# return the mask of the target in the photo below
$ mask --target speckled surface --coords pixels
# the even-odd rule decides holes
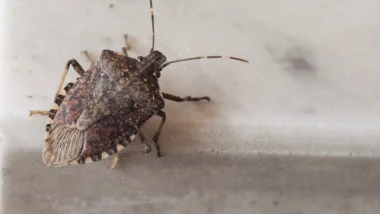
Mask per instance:
[[[0,82],[0,137],[2,174],[2,197],[4,213],[102,213],[126,212],[131,213],[354,213],[379,213],[378,191],[380,144],[380,96],[379,92],[380,60],[380,3],[371,0],[353,1],[314,1],[294,0],[291,4],[287,1],[209,0],[179,1],[159,0],[154,1],[156,17],[156,48],[166,55],[168,60],[203,55],[230,55],[248,59],[250,64],[226,60],[202,60],[169,65],[162,73],[160,84],[163,91],[181,96],[211,96],[212,103],[166,103],[167,121],[161,137],[163,160],[155,160],[153,152],[150,156],[129,158],[113,173],[106,171],[110,160],[85,166],[54,169],[46,168],[41,159],[45,121],[43,117],[28,118],[28,109],[44,110],[50,107],[66,61],[74,57],[86,69],[89,65],[79,53],[86,48],[93,58],[97,58],[103,49],[119,50],[123,44],[123,33],[129,33],[131,47],[130,56],[144,55],[150,50],[151,38],[148,0],[85,0],[81,1],[37,0],[5,0],[1,20],[4,24],[0,36],[2,41]],[[154,117],[144,128],[150,140],[158,124],[159,119]],[[136,141],[130,150],[142,149]],[[77,76],[70,72],[69,79]]]
[[[12,214],[21,213],[133,213],[279,213],[337,214],[376,213],[380,210],[380,193],[378,185],[380,178],[379,160],[356,158],[307,158],[283,156],[242,157],[217,155],[212,156],[203,154],[181,155],[177,153],[167,153],[161,160],[157,160],[154,155],[123,159],[118,168],[110,174],[107,169],[110,160],[76,167],[48,169],[42,164],[39,151],[28,151],[9,152],[3,171],[3,181],[4,213]]]

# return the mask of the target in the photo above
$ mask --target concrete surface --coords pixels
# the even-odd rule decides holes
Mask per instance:
[[[174,64],[164,70],[160,82],[163,91],[181,96],[211,96],[213,103],[167,103],[166,108],[168,119],[161,139],[164,158],[156,161],[153,156],[129,158],[113,173],[108,173],[106,167],[110,160],[80,167],[46,168],[41,161],[45,117],[28,117],[28,109],[49,109],[66,61],[75,57],[86,69],[88,65],[79,52],[86,48],[95,59],[102,49],[120,50],[123,43],[122,34],[129,33],[131,40],[131,56],[146,55],[152,42],[148,0],[83,0],[79,2],[74,0],[3,0],[1,6],[0,136],[2,176],[2,200],[4,213],[117,213],[121,212],[142,213],[152,212],[171,213],[379,213],[379,169],[377,165],[380,154],[380,62],[380,2],[368,0],[356,1],[324,0],[320,1],[240,0],[207,0],[179,1],[158,0],[154,2],[156,17],[156,48],[165,54],[169,60],[202,55],[232,55],[250,60],[250,64],[226,60],[203,60]],[[144,127],[148,136],[152,137],[159,121],[155,118]],[[140,149],[138,144],[128,150]],[[69,73],[71,79],[77,76],[73,73]]]
[[[9,152],[6,164],[3,169],[4,182],[3,186],[4,212],[8,214],[25,213],[79,213],[83,214],[92,213],[214,213],[222,214],[241,213],[280,213],[335,214],[380,213],[379,189],[380,171],[378,160],[358,158],[345,159],[339,158],[324,158],[277,156],[245,157],[213,155],[194,153],[190,155],[183,155],[176,153],[166,153],[164,158],[157,160],[154,155],[126,158],[115,172],[109,173],[107,167],[112,161],[108,160],[83,166],[76,166],[63,169],[46,169],[40,159],[40,151],[21,151]]]

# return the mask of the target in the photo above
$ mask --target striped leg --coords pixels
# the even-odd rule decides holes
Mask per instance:
[[[71,82],[66,85],[62,91],[63,84],[66,78],[70,65],[74,68],[74,69],[79,75],[83,75],[85,72],[83,68],[81,66],[75,59],[70,59],[67,63],[56,93],[55,102],[55,107],[57,108],[54,108],[49,111],[34,110],[30,110],[30,116],[37,114],[42,115],[49,115],[50,118],[50,114],[54,113],[54,116],[57,109],[66,95],[69,90],[71,89],[74,84],[74,83]]]
[[[31,117],[33,115],[49,115],[49,111],[35,110],[29,110],[29,117]]]
[[[127,51],[131,49],[130,44],[129,46],[128,37],[126,33],[124,36],[125,44],[125,45],[126,46],[122,47],[122,52],[125,56],[129,56],[128,55]]]
[[[61,91],[62,87],[67,75],[70,66],[71,64],[74,69],[80,76],[84,74],[85,72],[85,71],[79,63],[74,59],[72,59],[67,62],[63,75],[62,75],[60,83],[57,91],[56,96],[58,96]],[[70,83],[64,88],[66,89]],[[70,88],[70,90],[72,86],[71,84]],[[66,95],[65,93],[64,96]]]
[[[162,93],[164,99],[166,99],[177,102],[192,101],[199,101],[204,100],[211,101],[211,100],[208,96],[200,97],[195,97],[187,96],[183,98],[182,98],[178,96],[173,95],[166,93]]]

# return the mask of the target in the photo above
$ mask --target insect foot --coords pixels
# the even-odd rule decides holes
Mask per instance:
[[[149,144],[148,143],[144,143],[143,146],[144,146],[143,153],[145,154],[149,154],[151,152],[151,148]]]

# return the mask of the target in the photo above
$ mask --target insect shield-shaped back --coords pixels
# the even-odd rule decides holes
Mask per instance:
[[[140,127],[158,110],[164,108],[164,102],[159,90],[157,77],[153,75],[165,57],[158,52],[153,52],[141,62],[109,50],[104,50],[97,62],[72,85],[66,96],[62,98],[57,106],[55,115],[51,117],[43,154],[43,161],[50,166],[60,166],[72,163],[83,163],[97,161],[116,153],[126,146],[132,141]],[[161,60],[159,64],[151,58]],[[141,70],[142,66],[146,70]]]
[[[59,86],[60,91],[70,65],[81,75],[75,83],[70,83],[56,96],[55,103],[49,113],[49,118],[46,128],[46,133],[43,161],[50,166],[61,166],[76,163],[84,163],[101,160],[120,151],[132,141],[140,128],[148,119],[154,115],[161,117],[161,122],[153,138],[157,153],[160,157],[158,139],[166,118],[165,112],[160,110],[165,107],[163,98],[178,102],[191,101],[210,100],[209,97],[193,98],[189,96],[184,98],[165,93],[161,94],[158,82],[162,69],[170,64],[185,61],[212,58],[226,58],[246,62],[246,60],[234,57],[224,56],[200,56],[166,62],[166,58],[161,52],[154,50],[155,34],[152,0],[150,0],[152,27],[152,47],[150,52],[147,56],[136,59],[128,57],[126,46],[123,50],[124,54],[120,54],[109,50],[102,51],[100,58],[85,72],[76,60],[72,59],[67,64]]]

